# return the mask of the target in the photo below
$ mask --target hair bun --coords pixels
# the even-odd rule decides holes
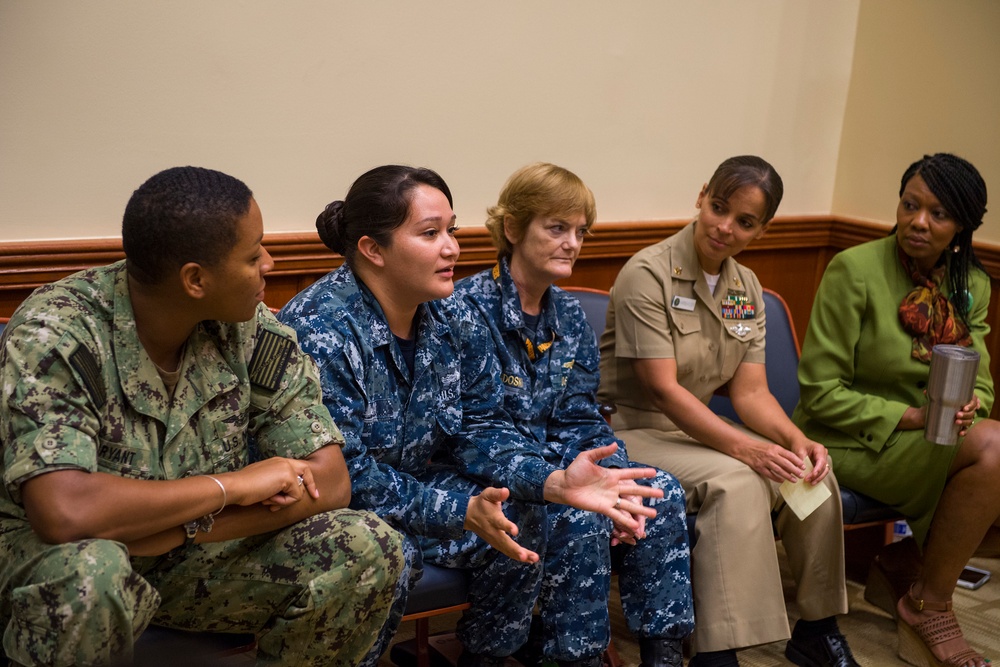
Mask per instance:
[[[341,200],[331,202],[317,217],[316,225],[321,241],[333,251],[343,255],[346,244],[346,226],[344,222],[344,212],[345,202]]]

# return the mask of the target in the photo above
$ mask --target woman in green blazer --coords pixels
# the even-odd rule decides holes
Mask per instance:
[[[935,154],[912,164],[902,177],[896,227],[890,236],[845,250],[832,259],[817,291],[799,369],[801,396],[793,418],[807,436],[827,445],[840,482],[895,508],[906,517],[922,550],[922,571],[918,552],[893,609],[898,619],[901,658],[912,664],[981,667],[986,660],[967,645],[949,605],[959,573],[982,542],[1000,523],[1000,423],[986,419],[995,398],[985,341],[990,290],[989,278],[973,253],[972,238],[986,210],[986,186],[975,167],[951,154]],[[955,414],[961,437],[957,446],[939,446],[924,439],[930,349],[939,342],[970,347],[981,355],[974,399]]]

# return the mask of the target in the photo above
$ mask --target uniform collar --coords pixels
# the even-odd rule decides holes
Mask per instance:
[[[138,338],[133,307],[129,293],[127,271],[123,262],[114,279],[114,326],[113,339],[114,357],[123,394],[137,412],[158,419],[167,426],[164,442],[169,442],[174,435],[181,430],[191,416],[215,396],[230,391],[240,384],[240,380],[219,349],[219,339],[207,331],[206,324],[219,327],[219,323],[200,323],[186,341],[186,350],[181,362],[181,376],[173,394],[178,397],[184,396],[183,400],[172,402],[151,359]]]
[[[501,329],[506,332],[524,329],[525,323],[520,298],[516,286],[510,273],[509,259],[501,258],[493,268],[491,274],[500,292],[501,314]],[[560,326],[558,314],[553,306],[552,292],[554,287],[550,286],[542,297],[538,330],[543,332],[546,327],[556,334],[560,333]]]
[[[676,279],[696,282],[700,280],[704,288],[702,296],[709,302],[718,300],[730,290],[744,291],[746,287],[739,275],[736,261],[731,257],[725,259],[721,265],[720,276],[714,297],[708,292],[707,287],[694,245],[694,233],[697,221],[695,220],[674,235],[670,240],[671,278]],[[696,293],[701,292],[701,285],[696,285]]]
[[[377,299],[368,287],[350,271],[350,279],[356,286],[368,314],[367,320],[370,328],[369,338],[372,349],[388,346],[392,358],[400,375],[405,378],[411,378],[410,373],[381,306]],[[417,349],[415,366],[412,376],[414,380],[425,370],[421,360],[426,361],[427,349],[436,350],[447,333],[448,324],[435,315],[437,302],[429,302],[418,305],[415,317],[417,321],[416,336]]]
[[[559,333],[559,321],[552,304],[552,287],[547,288],[542,298],[540,316],[534,332],[525,331],[526,325],[519,295],[509,269],[509,264],[507,258],[501,258],[492,271],[492,276],[501,293],[501,324],[505,333],[516,333],[517,337],[522,340],[529,359],[533,361],[539,358],[551,347]]]

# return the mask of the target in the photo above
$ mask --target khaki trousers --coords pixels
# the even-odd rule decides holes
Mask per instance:
[[[837,482],[831,473],[823,481],[833,495],[802,522],[783,502],[778,491],[780,485],[765,479],[739,461],[695,441],[682,432],[653,429],[616,430],[616,435],[626,442],[630,459],[671,472],[685,488],[688,512],[697,512],[691,560],[695,615],[694,646],[696,651],[735,649],[781,640],[790,636],[775,545],[775,532],[782,540],[796,587],[795,597],[801,618],[815,620],[848,612],[844,568],[842,509]]]

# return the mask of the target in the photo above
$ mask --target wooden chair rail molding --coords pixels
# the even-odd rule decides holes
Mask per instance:
[[[838,216],[818,215],[777,217],[765,234],[740,255],[739,260],[754,270],[763,285],[780,293],[790,306],[800,341],[804,338],[815,290],[830,259],[839,250],[886,235],[892,225]],[[84,239],[76,240],[0,243],[0,317],[9,316],[21,301],[37,287],[81,269],[108,263],[123,258],[120,239]],[[680,230],[689,220],[596,223],[584,245],[569,284],[604,289],[610,288],[621,267],[635,252]],[[313,232],[267,234],[264,243],[274,258],[275,268],[267,277],[267,305],[280,308],[299,291],[343,262],[341,257],[328,250]],[[1000,369],[1000,246],[977,244],[976,253],[990,274],[993,291],[990,310],[991,333],[988,340],[994,378]],[[461,228],[457,233],[462,249],[456,276],[463,277],[493,265],[496,255],[485,228]]]

